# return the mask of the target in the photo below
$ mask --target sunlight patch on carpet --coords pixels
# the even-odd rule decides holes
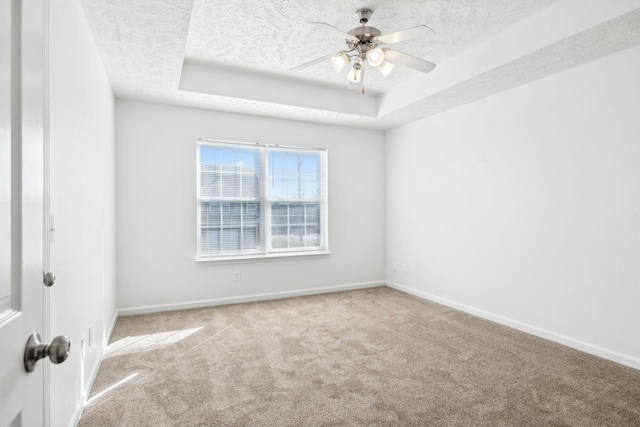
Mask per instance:
[[[144,352],[166,348],[186,338],[202,329],[202,327],[188,329],[169,331],[143,335],[130,336],[119,340],[109,345],[105,352],[105,359],[116,356]]]

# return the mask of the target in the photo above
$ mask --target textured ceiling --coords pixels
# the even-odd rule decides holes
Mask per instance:
[[[346,32],[360,25],[355,15],[357,8],[368,7],[375,12],[367,25],[376,27],[384,34],[426,24],[435,31],[435,35],[394,44],[395,49],[432,62],[439,63],[475,43],[533,14],[558,0],[493,0],[489,2],[473,0],[391,0],[371,2],[336,0],[318,0],[294,1],[281,0],[256,2],[243,0],[212,1],[208,0],[193,0],[193,11],[186,48],[187,57],[285,74],[288,69],[345,48],[344,39],[311,26],[307,22],[325,22]],[[366,76],[366,89],[373,93],[383,92],[400,81],[407,79],[420,72],[399,65],[385,80],[379,72],[369,72]],[[345,69],[342,74],[335,73],[328,61],[295,73],[297,77],[346,87]]]
[[[458,58],[473,58],[474,52],[525,22],[538,19],[556,5],[582,6],[577,0],[413,0],[392,0],[373,2],[345,0],[262,1],[248,0],[80,0],[116,96],[227,111],[353,126],[387,129],[427,116],[640,43],[640,11],[632,9],[640,6],[640,1],[628,0],[627,13],[615,19],[605,18],[594,27],[564,36],[556,27],[540,28],[541,37],[557,30],[559,38],[533,50],[525,50],[526,40],[511,43],[510,49],[523,45],[522,53],[511,52],[511,60],[496,61],[489,68],[455,83],[444,85],[434,93],[406,103],[376,117],[359,114],[347,114],[336,108],[291,103],[250,96],[228,90],[221,94],[180,90],[185,58],[210,64],[213,78],[217,70],[231,69],[237,77],[234,86],[239,88],[255,74],[301,82],[317,88],[326,87],[328,93],[346,90],[344,76],[334,72],[326,62],[296,73],[285,72],[289,68],[343,48],[343,40],[306,24],[313,21],[325,22],[346,31],[358,25],[354,11],[363,6],[375,10],[369,24],[387,33],[423,24],[435,29],[436,35],[396,44],[393,48],[439,64],[435,71],[449,70]],[[366,74],[367,96],[377,96],[373,103],[381,104],[383,95],[398,93],[415,85],[419,89],[438,86],[430,76],[398,65],[386,80],[374,70]]]

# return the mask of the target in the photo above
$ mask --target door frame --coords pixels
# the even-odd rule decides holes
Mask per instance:
[[[38,0],[42,2],[43,14],[43,71],[44,75],[43,90],[43,207],[43,274],[51,270],[50,258],[53,232],[53,227],[51,215],[50,190],[50,106],[49,87],[50,83],[49,62],[50,19],[49,12],[50,0]],[[51,391],[50,376],[51,363],[43,363],[43,427],[50,427],[51,423],[50,396]],[[43,342],[47,343],[51,342],[50,288],[43,285],[43,323],[42,328]]]

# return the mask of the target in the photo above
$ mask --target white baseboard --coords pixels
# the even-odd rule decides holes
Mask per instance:
[[[412,288],[392,282],[387,282],[387,286],[412,295],[428,300],[465,312],[536,336],[594,355],[640,370],[640,359],[611,350],[551,331],[498,315],[463,304]]]
[[[101,353],[96,364],[94,366],[90,375],[90,379],[85,390],[83,390],[83,394],[84,398],[80,405],[78,406],[76,412],[72,418],[71,426],[76,427],[79,423],[87,403],[87,399],[93,387],[103,359],[106,348],[115,327],[119,314],[117,310],[116,310],[108,328],[102,343],[101,344]]]
[[[214,299],[196,301],[170,304],[164,304],[149,306],[126,308],[118,310],[119,316],[124,316],[169,311],[233,304],[250,302],[280,299],[300,296],[311,295],[377,287],[385,286],[386,282],[367,282],[353,284],[289,291],[258,294],[244,296]]]

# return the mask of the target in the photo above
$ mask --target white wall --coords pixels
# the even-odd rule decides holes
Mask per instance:
[[[640,368],[640,192],[640,47],[636,47],[415,123],[390,131],[386,135],[387,277],[393,286],[631,365]],[[407,274],[402,273],[402,264],[407,264]]]
[[[124,314],[244,300],[256,295],[287,296],[314,289],[337,290],[342,286],[384,284],[384,187],[383,132],[356,129],[123,100],[116,101],[117,142],[117,219],[118,305]],[[204,138],[327,148],[329,172],[329,236],[331,256],[269,260],[198,263],[194,262],[196,247],[196,140]],[[232,282],[236,271],[241,272],[241,282]]]
[[[78,0],[50,0],[50,134],[51,156],[51,211],[55,216],[55,232],[51,250],[51,268],[58,278],[50,293],[51,337],[62,334],[70,336],[72,346],[69,359],[62,364],[51,366],[51,426],[69,426],[78,416],[90,382],[97,369],[116,310],[115,301],[115,188],[114,98]],[[93,326],[93,344],[89,347],[87,341],[89,326]],[[85,356],[82,360],[81,340],[85,342]]]

